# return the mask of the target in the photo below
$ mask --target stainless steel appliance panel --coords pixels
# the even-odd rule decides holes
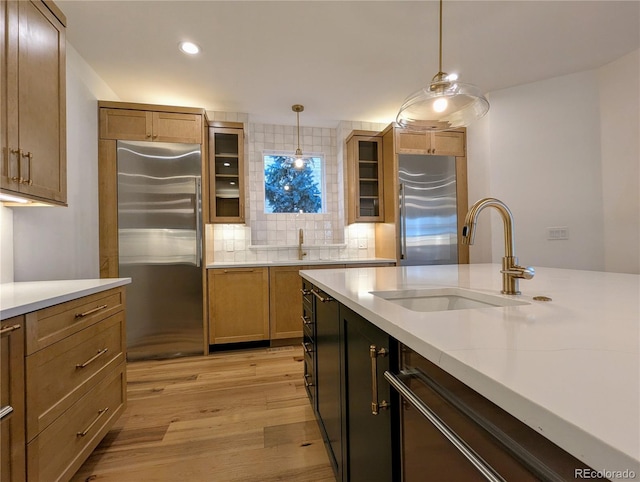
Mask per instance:
[[[203,333],[203,308],[201,176],[201,145],[152,142],[117,141],[118,180],[119,274],[124,277],[131,277],[133,282],[127,289],[127,356],[129,360],[171,357],[202,353],[204,344]]]
[[[453,264],[458,263],[456,180],[455,157],[449,156],[398,155],[399,162],[400,204],[400,265],[420,265]]]

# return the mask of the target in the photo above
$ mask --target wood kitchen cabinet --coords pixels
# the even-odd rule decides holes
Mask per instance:
[[[209,339],[210,344],[233,343],[265,340],[269,340],[269,279],[268,268],[264,267],[250,268],[218,269],[208,269]]]
[[[346,140],[347,150],[345,200],[347,212],[347,220],[349,224],[356,222],[379,222],[384,220],[383,181],[382,138],[369,131],[353,131]]]
[[[8,482],[17,482],[24,481],[26,476],[25,467],[25,427],[24,356],[24,316],[19,316],[2,321],[0,325],[0,480]]]
[[[123,104],[118,103],[118,108],[105,108],[110,103],[102,102],[100,112],[100,138],[105,139],[187,143],[202,144],[202,114],[172,112],[175,108],[171,108],[172,111],[158,111],[122,108]]]
[[[210,187],[209,210],[211,223],[244,223],[245,216],[244,207],[244,132],[242,123],[228,122],[218,122],[211,125],[209,129],[209,183]]]
[[[27,479],[31,482],[65,481],[70,479],[114,424],[126,407],[126,361],[125,295],[124,288],[115,288],[25,314],[25,385],[27,405],[25,417],[27,466]]]
[[[0,140],[2,151],[2,162],[0,172],[0,188],[4,192],[33,200],[66,206],[67,196],[66,163],[66,46],[65,17],[55,4],[38,0],[26,1],[11,1],[1,0],[0,5],[0,22],[4,23],[0,41],[1,85],[0,104]]]
[[[396,153],[401,154],[420,154],[450,156],[465,156],[465,144],[464,133],[460,131],[426,132],[418,132],[395,128],[395,143]]]
[[[270,323],[270,340],[278,339],[299,338],[302,336],[302,295],[300,288],[301,279],[299,273],[303,266],[278,266],[269,268]]]

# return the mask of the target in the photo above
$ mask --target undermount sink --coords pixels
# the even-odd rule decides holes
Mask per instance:
[[[392,290],[388,291],[373,291],[369,293],[413,311],[426,312],[444,311],[525,305],[530,303],[517,300],[456,288],[439,288],[433,289]]]

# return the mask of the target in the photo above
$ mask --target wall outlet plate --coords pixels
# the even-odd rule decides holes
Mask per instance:
[[[366,249],[368,248],[368,244],[367,239],[362,239],[358,241],[358,249]]]
[[[547,240],[569,240],[569,231],[567,226],[563,226],[561,227],[550,227],[546,228],[547,232]]]

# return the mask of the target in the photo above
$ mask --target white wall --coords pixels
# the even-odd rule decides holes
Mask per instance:
[[[598,70],[582,72],[494,92],[489,95],[491,109],[487,117],[469,128],[469,203],[491,195],[502,200],[513,210],[516,228],[516,252],[522,264],[579,269],[638,272],[639,229],[638,200],[638,89],[638,51]],[[471,262],[499,262],[504,252],[502,226],[498,214],[491,214],[491,236],[486,233],[489,215],[483,213],[480,218],[478,238],[471,250]],[[547,240],[547,227],[568,227],[569,240]],[[620,92],[632,92],[624,97]]]
[[[13,255],[13,211],[9,208],[0,205],[0,283],[12,282],[14,278]]]
[[[640,273],[640,150],[639,146],[640,86],[639,74],[640,70],[640,49],[598,70],[598,77],[600,94],[602,173],[604,224],[604,259],[606,271],[633,273]]]
[[[98,124],[97,99],[117,99],[112,91],[106,86],[72,47],[67,43],[67,161],[68,207],[41,207],[13,208],[13,277],[15,281],[85,278],[99,278],[98,225],[98,207],[97,142]],[[5,254],[3,249],[3,269]]]

